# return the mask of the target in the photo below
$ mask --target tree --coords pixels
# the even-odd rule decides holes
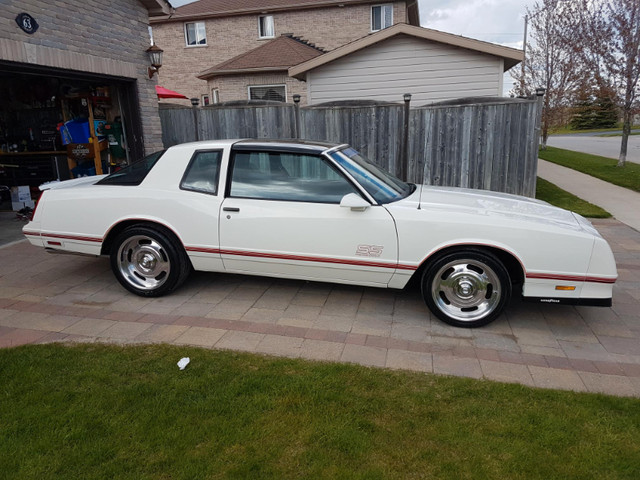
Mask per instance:
[[[615,101],[615,92],[610,88],[602,86],[595,86],[597,83],[590,79],[579,89],[574,101],[573,112],[570,122],[571,127],[578,130],[584,129],[607,128],[614,127],[617,125],[619,117],[619,111]]]
[[[625,166],[633,113],[638,108],[640,67],[640,0],[580,0],[568,6],[565,25],[570,24],[574,27],[573,40],[573,50],[592,71],[597,81],[614,85],[615,98],[623,117],[623,131],[618,166]]]
[[[542,120],[542,144],[545,149],[549,131],[553,127],[559,125],[563,110],[570,108],[572,94],[578,87],[583,76],[579,67],[578,56],[567,42],[566,23],[562,20],[566,4],[557,0],[542,0],[535,3],[532,9],[527,8],[527,18],[531,33],[525,47],[526,55],[523,71],[516,71],[511,74],[518,83],[513,93],[524,96],[531,95],[536,88],[543,86],[546,90],[543,101]]]

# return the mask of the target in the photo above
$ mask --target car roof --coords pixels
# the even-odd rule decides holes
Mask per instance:
[[[213,140],[187,143],[176,145],[170,148],[185,147],[200,149],[230,147],[237,151],[255,150],[268,151],[294,151],[302,153],[314,153],[318,154],[330,149],[334,148],[339,145],[327,142],[306,140],[286,139],[226,139],[224,140]]]
[[[245,139],[237,142],[233,144],[233,150],[254,150],[259,149],[265,151],[282,151],[280,150],[290,151],[316,153],[321,153],[338,145],[326,142],[303,140],[291,140],[269,139]]]

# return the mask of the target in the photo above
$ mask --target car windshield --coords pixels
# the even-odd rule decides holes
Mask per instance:
[[[415,190],[415,185],[404,182],[373,164],[365,158],[353,148],[349,147],[328,154],[331,158],[353,176],[358,183],[380,204],[391,203],[407,196]]]
[[[164,154],[165,150],[163,150],[151,154],[146,157],[127,166],[117,171],[97,182],[97,185],[140,185],[148,173],[162,155]]]

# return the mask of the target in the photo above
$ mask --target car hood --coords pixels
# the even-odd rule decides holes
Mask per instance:
[[[415,192],[397,204],[412,208],[419,208],[426,211],[451,212],[451,214],[469,214],[477,216],[498,217],[515,221],[525,221],[558,226],[574,230],[586,230],[592,233],[598,234],[589,221],[574,213],[551,205],[543,201],[520,196],[483,190],[448,187],[437,187],[425,185],[418,187]]]

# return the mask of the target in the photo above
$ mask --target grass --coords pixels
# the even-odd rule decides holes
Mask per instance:
[[[530,388],[518,385],[374,369],[342,364],[326,364],[175,346],[39,345],[0,350],[0,471],[5,479],[413,479],[636,479],[640,468],[640,402],[636,399]],[[188,355],[192,364],[180,372],[175,362]]]
[[[547,202],[558,207],[575,212],[585,217],[596,218],[609,218],[613,215],[600,207],[590,203],[558,187],[554,184],[538,177],[536,187],[536,198]]]
[[[620,133],[610,133],[612,134],[607,134],[597,135],[600,137],[622,137],[622,134]],[[633,131],[630,133],[631,136],[640,135],[640,131],[635,131],[631,130]]]
[[[619,186],[640,192],[640,164],[628,162],[624,167],[617,167],[617,160],[599,156],[551,147],[547,146],[546,148],[539,151],[539,158],[573,169]]]

